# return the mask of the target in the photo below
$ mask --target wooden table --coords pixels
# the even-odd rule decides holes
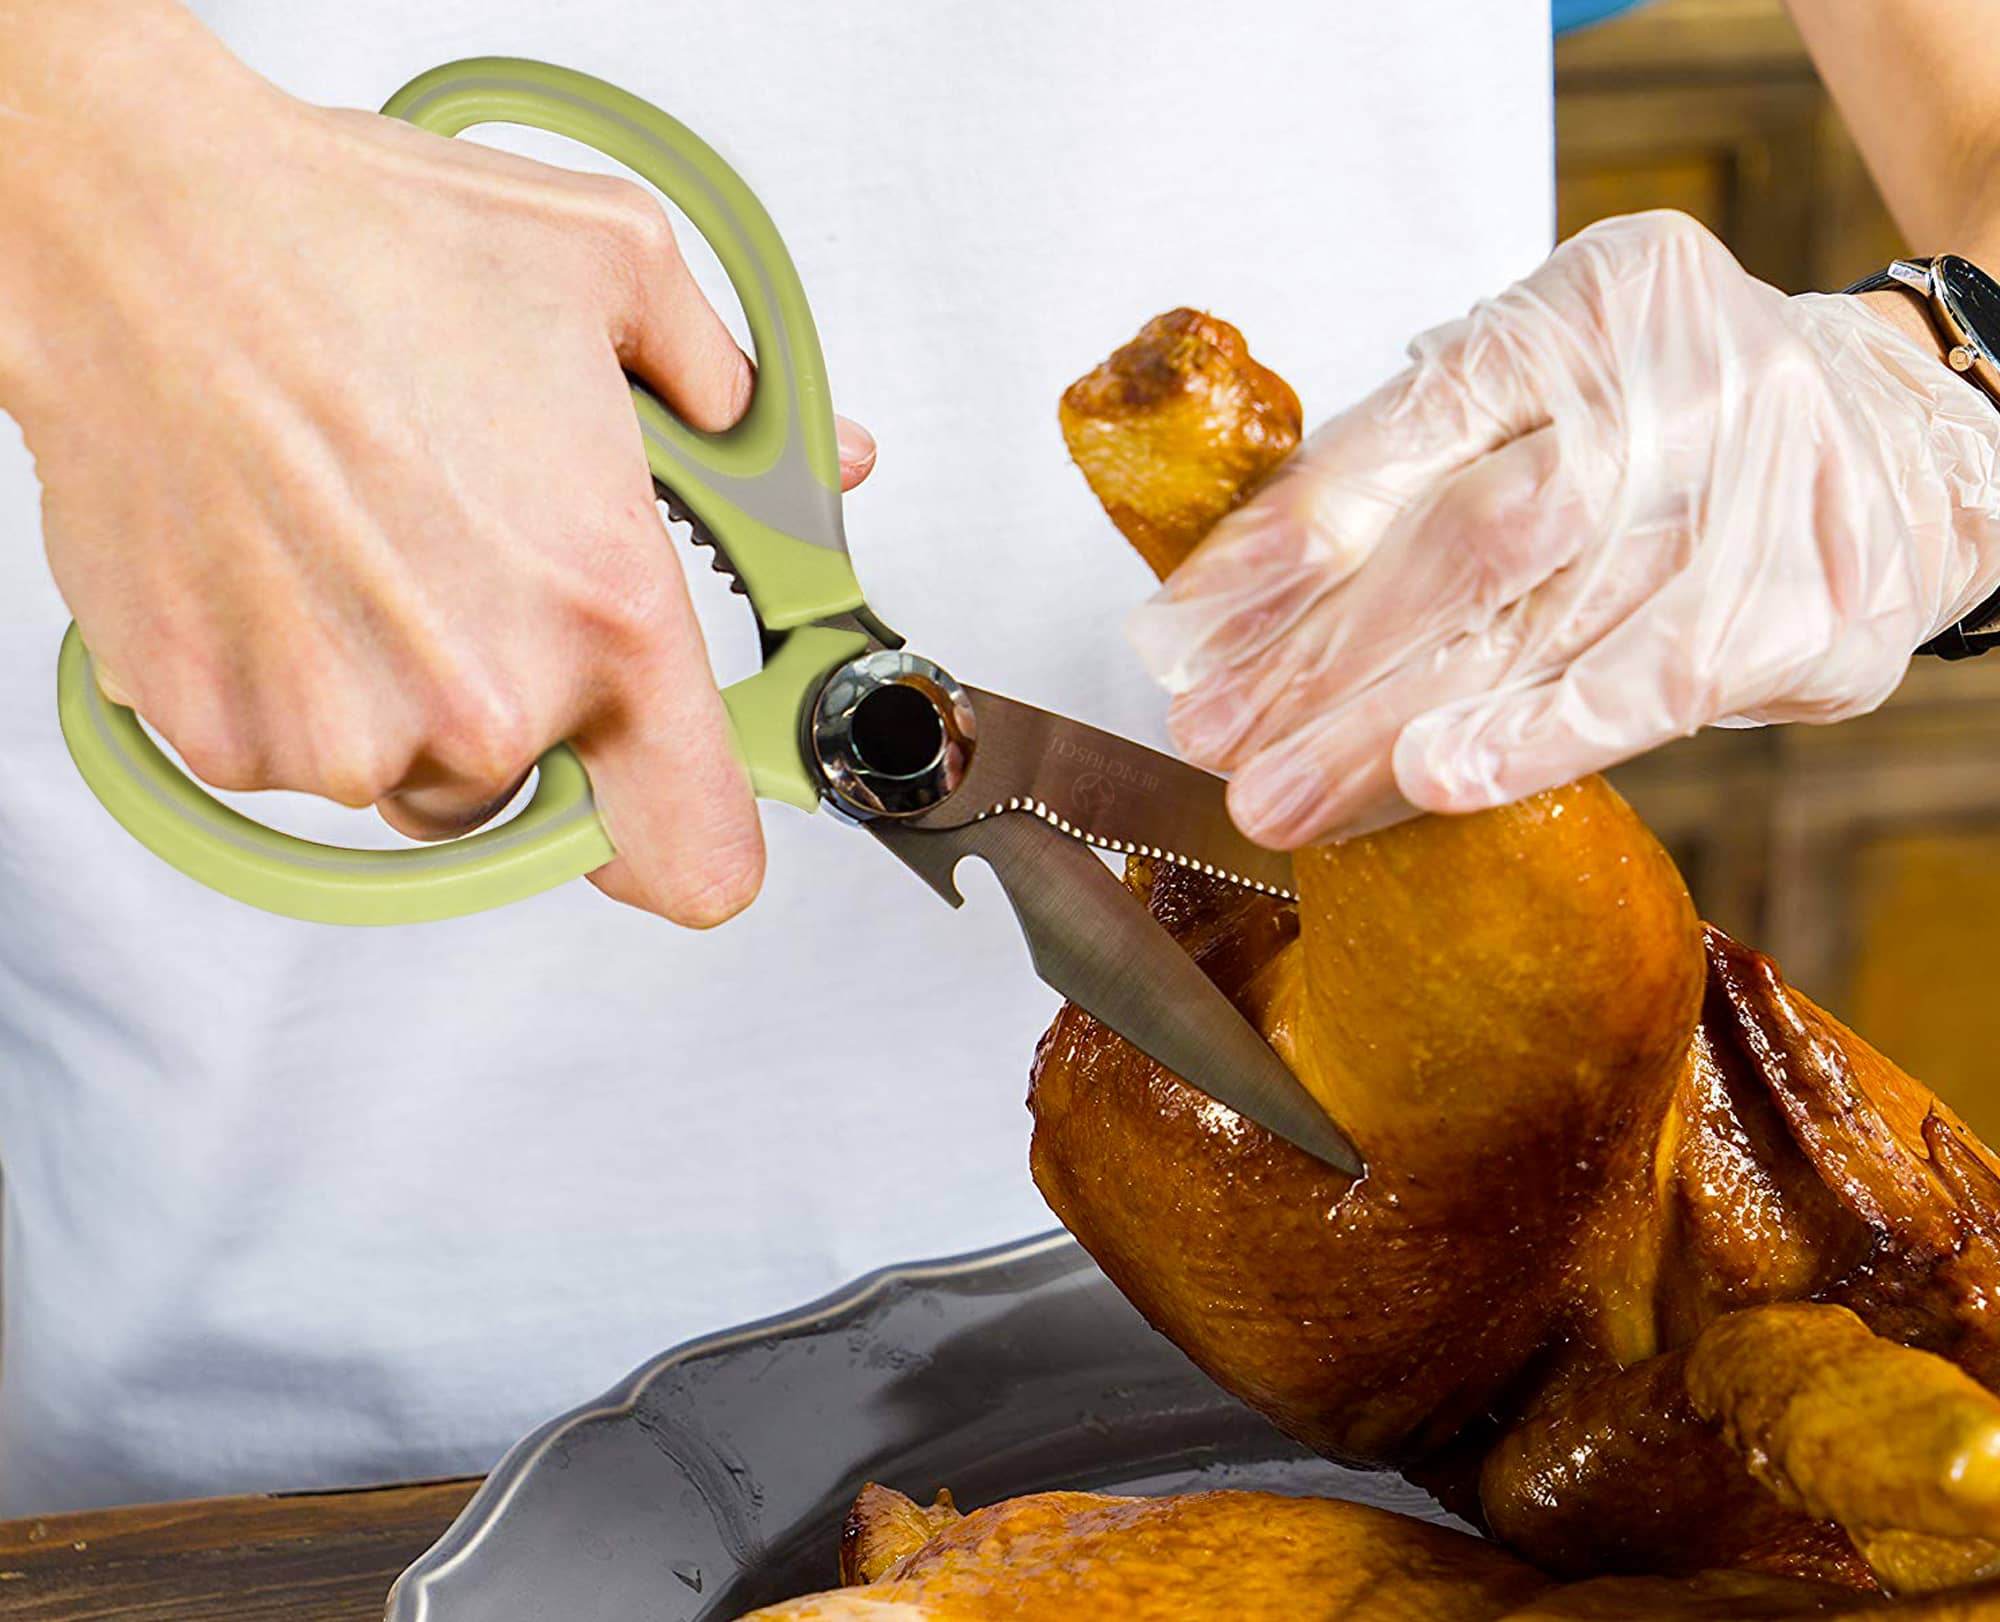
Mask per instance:
[[[474,1479],[335,1492],[212,1499],[0,1522],[0,1617],[9,1622],[335,1622],[380,1622],[387,1592],[396,1575],[440,1535],[479,1484]]]

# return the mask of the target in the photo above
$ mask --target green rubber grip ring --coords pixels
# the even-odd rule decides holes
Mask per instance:
[[[154,853],[199,882],[238,900],[295,918],[324,923],[371,925],[437,920],[509,904],[591,871],[616,855],[596,812],[587,776],[573,751],[562,745],[543,756],[531,802],[505,824],[460,839],[420,849],[362,851],[318,843],[268,828],[217,800],[176,767],[146,732],[132,711],[104,697],[77,627],[70,625],[59,655],[59,712],[66,744],[87,785],[123,827]]]
[[[630,94],[586,75],[536,62],[486,57],[434,69],[398,92],[384,110],[446,135],[483,123],[508,121],[579,139],[621,162],[669,196],[709,239],[742,301],[757,353],[757,389],[743,422],[720,435],[695,432],[636,384],[634,397],[652,475],[697,517],[723,551],[767,633],[780,633],[765,668],[722,694],[754,792],[813,811],[819,785],[803,755],[803,714],[826,672],[870,646],[863,633],[811,623],[866,606],[843,543],[835,433],[818,339],[797,273],[771,220],[738,176],[685,126]],[[69,627],[58,664],[59,715],[65,740],[84,781],[124,828],[155,854],[212,889],[262,909],[309,921],[370,925],[425,922],[504,906],[589,873],[614,857],[581,762],[565,744],[543,755],[531,801],[509,822],[464,838],[418,849],[352,851],[272,830],[216,800],[174,765],[132,713],[103,696],[78,629]]]

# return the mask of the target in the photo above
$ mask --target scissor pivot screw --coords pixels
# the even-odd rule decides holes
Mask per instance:
[[[828,795],[838,808],[863,819],[915,816],[940,803],[959,786],[972,759],[975,720],[969,696],[947,672],[928,660],[901,650],[878,650],[841,665],[825,681],[813,709],[810,726],[812,750]]]

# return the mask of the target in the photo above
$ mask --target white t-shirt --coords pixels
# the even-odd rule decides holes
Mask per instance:
[[[55,722],[53,662],[66,614],[44,571],[31,463],[0,419],[0,1148],[6,1179],[0,1513],[480,1470],[522,1431],[681,1338],[797,1304],[876,1264],[995,1243],[1052,1224],[1026,1173],[1025,1071],[1053,1000],[1032,975],[1003,899],[974,871],[957,914],[869,842],[824,818],[768,807],[769,886],[747,916],[701,936],[617,907],[581,883],[495,914],[413,929],[347,930],[282,921],[215,896],[145,854],[93,801],[67,762]],[[434,62],[485,52],[542,56],[601,74],[683,116],[739,166],[786,234],[817,312],[838,406],[877,432],[880,466],[847,510],[856,567],[880,613],[964,678],[1146,737],[1163,709],[1122,642],[1120,619],[1150,583],[1067,463],[1054,418],[1059,390],[1155,312],[1189,302],[1227,316],[1322,416],[1397,367],[1406,338],[1532,267],[1552,235],[1547,0],[1251,0],[1221,8],[1191,0],[748,0],[730,5],[595,0],[207,0],[197,7],[249,63],[302,97],[369,106]],[[741,675],[754,655],[748,616],[696,569],[719,667]],[[365,815],[292,803],[285,825],[350,838],[370,831]]]

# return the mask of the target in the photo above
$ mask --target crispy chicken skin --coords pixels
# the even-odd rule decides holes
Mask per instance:
[[[930,1507],[921,1506],[902,1494],[870,1482],[862,1490],[843,1524],[840,1554],[840,1578],[845,1586],[871,1582],[931,1540],[934,1535],[961,1519],[949,1491],[941,1489]]]
[[[2000,1402],[1994,1399],[2000,1186],[1992,1156],[1932,1094],[1787,985],[1770,962],[1698,922],[1672,862],[1618,795],[1594,777],[1495,812],[1419,820],[1297,857],[1297,908],[1184,872],[1135,863],[1127,881],[1268,1035],[1369,1161],[1355,1185],[1197,1093],[1073,1007],[1061,1013],[1035,1059],[1033,1172],[1052,1207],[1128,1296],[1210,1374],[1319,1451],[1352,1463],[1402,1468],[1530,1558],[1566,1575],[1730,1565],[1910,1590],[1962,1581],[1999,1552]],[[1159,320],[1064,397],[1065,437],[1108,513],[1163,574],[1295,443],[1268,379],[1224,322],[1180,311]]]
[[[1151,321],[1133,341],[1066,391],[1060,405],[1061,425],[1069,450],[1118,528],[1159,576],[1167,574],[1220,518],[1243,501],[1261,478],[1288,456],[1300,438],[1303,411],[1291,386],[1253,359],[1241,334],[1227,323],[1193,310],[1180,309]]]
[[[1778,1622],[1782,1619],[1886,1618],[1898,1622],[1975,1622],[2000,1610],[2000,1588],[1985,1584],[1899,1602],[1818,1581],[1739,1571],[1714,1571],[1686,1578],[1615,1576],[1562,1585],[1490,1542],[1360,1504],[1247,1492],[1206,1492],[1156,1500],[1051,1491],[1018,1498],[939,1523],[932,1535],[868,1582],[758,1610],[743,1622],[1314,1622]],[[870,1485],[848,1517],[866,1535],[888,1526],[894,1536],[932,1512],[885,1488]]]
[[[1250,1493],[1199,1493],[1155,1500],[1055,1491],[1010,1500],[951,1521],[861,1589],[801,1600],[752,1614],[760,1622],[848,1617],[883,1622],[895,1617],[1064,1622],[1088,1618],[1145,1618],[1149,1622],[1323,1622],[1360,1617],[1433,1619],[1437,1622],[1488,1622],[1549,1587],[1547,1579],[1501,1549],[1470,1536],[1355,1504]],[[924,1511],[900,1495],[870,1486],[849,1519],[901,1526]]]

